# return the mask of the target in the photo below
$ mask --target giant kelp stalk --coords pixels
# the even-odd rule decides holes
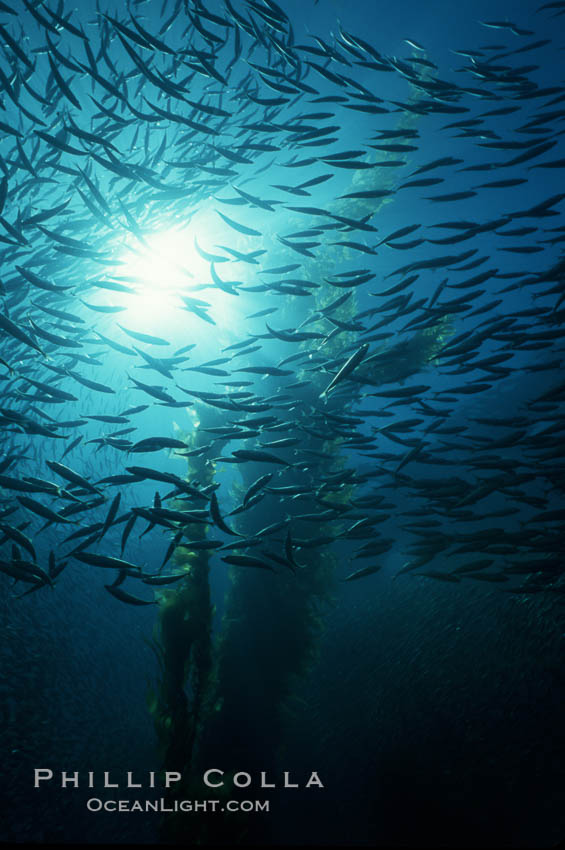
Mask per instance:
[[[161,678],[157,687],[149,691],[149,705],[157,733],[164,770],[185,771],[190,764],[202,710],[206,697],[212,663],[211,643],[212,615],[209,580],[209,552],[205,550],[181,548],[177,546],[171,558],[175,572],[187,573],[177,589],[163,591],[160,595],[159,613],[153,645],[160,663]],[[204,488],[213,484],[213,465],[202,457],[200,451],[205,435],[197,422],[191,433],[184,435],[188,445],[188,481],[197,481]],[[195,544],[206,539],[208,526],[204,524],[192,524],[190,538]],[[216,411],[204,408],[200,415],[209,424],[216,424],[219,418]],[[180,510],[185,506],[178,501],[174,506]]]
[[[222,625],[212,647],[208,552],[196,551],[174,556],[176,567],[188,573],[179,589],[166,592],[161,606],[157,639],[162,664],[162,681],[151,703],[163,750],[164,766],[183,772],[183,792],[195,799],[208,796],[200,777],[210,766],[224,770],[226,777],[238,770],[275,772],[284,746],[286,724],[296,711],[293,699],[299,679],[307,673],[315,659],[324,622],[324,609],[332,600],[338,556],[331,544],[341,539],[359,538],[364,533],[350,527],[358,517],[352,510],[353,493],[366,479],[347,463],[348,431],[356,407],[362,400],[363,386],[404,380],[434,359],[443,326],[416,331],[407,341],[376,352],[360,368],[355,380],[323,402],[319,399],[333,373],[320,371],[316,358],[306,349],[287,403],[292,425],[288,447],[277,447],[277,455],[288,464],[270,483],[296,489],[294,501],[284,500],[284,515],[277,495],[266,492],[263,499],[229,521],[241,536],[261,538],[248,552],[274,564],[276,574],[264,569],[233,568]],[[241,406],[230,404],[229,396],[219,404],[210,398],[195,405],[200,420],[189,435],[188,480],[211,488],[223,461],[206,460],[197,450],[204,444],[203,429],[220,423],[221,411],[232,410],[241,419]],[[260,815],[252,819],[252,836],[238,820],[192,815],[190,837],[203,843],[242,840],[258,842],[267,838],[268,824]],[[357,308],[355,294],[340,309],[337,329],[325,343],[319,362],[335,362],[336,370],[344,361],[344,352],[360,344],[353,324]],[[337,294],[331,286],[315,296],[309,330],[323,338],[329,331],[327,317],[320,312]],[[337,264],[351,260],[350,249],[335,245],[316,261],[316,280],[331,276]],[[240,499],[254,481],[272,469],[253,461],[238,466],[242,482],[235,486]],[[336,205],[336,213],[360,219],[376,212],[375,203],[360,198]],[[186,817],[174,814],[163,824],[163,839],[176,841],[186,837]],[[352,185],[360,191],[375,188],[375,171],[357,173]],[[295,465],[292,438],[313,461]],[[266,394],[279,392],[278,384],[262,383]],[[204,539],[210,526],[198,526],[199,539]],[[216,553],[213,569],[226,569]],[[272,261],[289,262],[282,250]],[[222,505],[226,507],[226,491],[221,488]],[[280,435],[274,422],[273,439]],[[216,455],[220,452],[221,441],[215,444]],[[261,434],[270,433],[267,424]]]
[[[305,494],[279,515],[277,503],[271,495],[230,523],[249,538],[278,519],[286,521],[285,529],[268,536],[249,553],[285,557],[286,530],[291,528],[294,567],[281,565],[276,575],[260,570],[233,568],[222,626],[212,654],[208,553],[197,552],[177,557],[177,566],[188,571],[182,588],[168,593],[160,611],[160,644],[164,671],[155,713],[164,747],[164,766],[183,772],[183,792],[194,799],[207,796],[200,776],[211,766],[224,770],[227,777],[236,770],[276,772],[284,742],[286,725],[296,710],[293,698],[299,679],[311,669],[323,630],[325,606],[331,603],[338,557],[329,546],[341,537],[347,539],[353,520],[348,516],[355,489],[365,478],[348,465],[342,449],[344,438],[327,432],[331,416],[345,421],[360,398],[362,383],[349,385],[347,394],[329,401],[319,417],[313,416],[314,406],[329,377],[318,373],[301,389],[293,412],[303,451],[310,452],[317,462],[311,467],[283,472],[285,487],[294,485]],[[431,333],[418,332],[409,346],[398,346],[398,362],[389,375],[379,359],[365,368],[364,381],[376,384],[409,376],[432,358],[438,342]],[[190,822],[201,842],[233,840],[241,825],[240,840],[259,842],[266,839],[266,816],[254,816],[252,837],[232,815],[229,820],[193,816]],[[189,478],[203,484],[213,482],[214,464],[190,457]],[[163,837],[177,841],[186,833],[186,817],[174,814],[165,821]],[[264,470],[263,466],[252,462],[241,465],[241,495]],[[199,404],[199,418],[209,425],[218,414]],[[319,511],[320,519],[312,535],[312,523],[303,516],[309,510]],[[196,447],[201,440],[198,427],[188,439]],[[226,569],[216,554],[213,569]],[[204,538],[207,527],[201,526],[200,535]]]

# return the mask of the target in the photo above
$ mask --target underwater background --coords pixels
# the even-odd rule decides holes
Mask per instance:
[[[0,746],[1,840],[21,842],[553,847],[565,837],[563,553],[565,506],[563,336],[565,265],[563,257],[564,3],[299,0],[149,0],[130,4],[19,0],[0,6]],[[316,770],[325,788],[232,793],[272,801],[268,815],[217,816],[87,813],[88,788],[33,787],[33,769],[143,775],[166,768],[184,774],[175,796],[206,799],[201,774],[211,767],[303,782]]]

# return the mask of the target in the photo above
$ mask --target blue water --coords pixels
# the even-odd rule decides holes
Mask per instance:
[[[56,480],[46,461],[61,461],[93,483],[135,464],[186,476],[186,460],[167,450],[137,455],[95,441],[132,426],[131,442],[155,436],[183,439],[198,427],[201,410],[188,391],[232,394],[225,381],[250,381],[243,390],[275,401],[270,412],[288,421],[324,410],[360,418],[357,433],[374,441],[340,448],[348,466],[367,478],[354,495],[384,496],[389,516],[373,532],[392,542],[376,559],[353,558],[366,539],[341,539],[331,548],[339,560],[311,670],[296,685],[282,740],[264,742],[268,762],[277,748],[279,769],[324,776],[324,794],[278,795],[266,831],[270,845],[553,846],[564,837],[563,635],[560,522],[528,524],[536,512],[563,509],[562,392],[544,407],[531,402],[562,382],[562,270],[537,283],[534,279],[562,261],[562,168],[531,167],[563,158],[563,16],[532,2],[396,3],[280,0],[298,46],[339,45],[340,29],[373,45],[393,71],[370,70],[339,47],[349,65],[302,51],[301,57],[366,87],[386,113],[354,111],[304,92],[280,106],[257,106],[244,94],[250,78],[259,83],[261,98],[279,98],[251,64],[291,73],[278,52],[242,33],[242,52],[225,83],[192,66],[175,67],[169,54],[132,45],[151,70],[188,87],[186,97],[227,111],[222,118],[193,112],[143,77],[93,3],[79,2],[69,20],[84,27],[100,77],[124,91],[120,71],[128,72],[127,99],[144,115],[167,109],[218,130],[216,136],[161,117],[153,123],[138,117],[90,74],[82,39],[62,28],[48,38],[77,71],[54,61],[81,108],[62,92],[50,70],[45,31],[19,0],[14,15],[0,11],[0,22],[36,67],[28,80],[42,103],[23,85],[30,70],[1,34],[0,67],[9,83],[1,95],[0,179],[7,178],[0,251],[3,313],[30,335],[35,324],[54,335],[85,337],[80,350],[36,338],[47,357],[2,330],[2,461],[15,456],[2,475]],[[83,794],[32,788],[32,770],[159,770],[160,762],[145,695],[159,672],[151,646],[157,608],[125,605],[107,594],[108,572],[70,558],[53,591],[47,586],[18,599],[26,585],[0,575],[2,799],[8,812],[0,832],[4,841],[148,843],[160,838],[155,817],[86,815]],[[429,319],[430,299],[445,278],[437,303],[473,293],[472,307],[450,314],[442,343],[485,329],[477,360],[510,351],[502,372],[438,360],[377,385],[348,386],[325,402],[287,383],[324,378],[322,388],[378,324],[369,354],[412,338],[411,319]],[[314,311],[349,290],[327,282],[331,275],[368,269],[375,278],[354,289],[355,311],[334,314],[345,322],[396,297],[379,295],[411,274],[410,263],[467,253],[444,268],[419,269],[410,300],[361,319],[365,333],[342,332],[337,350],[312,339],[309,370],[281,379],[234,371],[241,366],[276,366],[300,347],[271,336],[268,329],[312,331]],[[552,567],[506,576],[505,584],[467,579],[449,583],[399,572],[413,557],[413,546],[438,523],[467,553],[440,552],[420,570],[446,572],[478,558],[493,557],[498,572],[547,557]],[[3,521],[25,529],[46,569],[50,551],[63,560],[70,550],[62,538],[82,525],[102,521],[118,488],[108,486],[105,503],[71,526],[45,524],[16,501],[18,491],[2,488]],[[292,240],[319,242],[305,258],[278,239],[328,224],[327,216],[287,208],[313,207],[348,216],[344,194],[366,189],[369,181],[392,194],[376,204],[370,230],[325,230]],[[419,114],[406,108],[430,95],[414,91],[403,72],[416,57],[436,64],[421,74],[475,90],[443,104],[467,107],[469,111]],[[234,441],[208,449],[223,516],[236,507],[243,491],[241,467],[221,459],[257,443]],[[138,520],[123,556],[149,573],[159,570],[171,539],[166,529]],[[22,413],[45,427],[86,416],[115,415],[142,403],[149,406],[124,425],[95,421],[60,429],[65,439],[21,432],[4,412]],[[506,67],[549,93],[540,96],[478,79],[471,59],[454,51],[476,51],[476,60]],[[210,50],[180,5],[179,16],[160,38],[174,50]],[[210,577],[216,639],[232,585],[227,566],[214,555]],[[194,344],[170,378],[146,367],[141,354],[118,352],[94,333],[160,358]],[[502,482],[483,500],[465,505],[441,496],[441,484],[454,477],[469,491],[499,474]],[[150,505],[170,487],[150,480],[123,487],[120,512]],[[320,506],[267,496],[253,528]],[[130,4],[133,15],[155,36],[176,5],[153,1]],[[404,159],[405,166],[353,171],[322,159],[349,149],[366,161]],[[287,276],[318,284],[316,298],[268,288],[286,276],[262,271],[300,262]],[[359,105],[355,85],[339,87],[312,69],[302,80],[324,97],[340,95]],[[334,128],[327,144],[301,145],[287,127],[300,121]],[[231,356],[230,346],[257,336],[261,350],[217,365],[227,376],[185,370]],[[439,423],[414,398],[394,405],[378,393],[412,385],[430,387],[418,396],[446,417]],[[496,149],[489,143],[534,141],[555,143],[530,161],[503,166],[527,148]],[[330,243],[348,239],[369,248],[411,224],[416,229],[372,254],[352,249],[345,256]],[[432,244],[462,232],[436,225],[464,221],[480,224],[502,222],[459,243]],[[70,123],[105,139],[106,146],[67,135],[61,156],[48,140]],[[74,394],[76,401],[35,400],[27,376]],[[163,388],[188,406],[168,407],[134,387],[133,379]],[[124,524],[109,529],[96,552],[117,557]],[[69,291],[59,297],[23,279],[17,265]],[[37,303],[69,311],[84,321],[71,327],[37,309]],[[115,391],[99,393],[48,367],[70,369]],[[506,549],[485,556],[480,534],[496,528]],[[232,31],[214,66],[222,75],[235,55]],[[425,440],[425,455],[392,474],[413,444]],[[304,443],[281,453],[292,463],[304,461],[305,431],[296,431]],[[36,226],[25,219],[66,202],[65,209]],[[257,611],[257,642],[270,630],[268,609]],[[328,175],[303,196],[280,190]],[[125,590],[151,600],[152,588],[126,579]],[[374,563],[379,573],[345,583],[347,574]],[[131,28],[125,5],[99,7]],[[419,167],[448,156],[462,161],[413,175]],[[142,343],[118,326],[163,339],[168,345]],[[69,501],[31,493],[41,503],[59,512]],[[518,110],[457,128],[490,111],[512,106]],[[415,145],[403,152],[373,151],[369,144]],[[456,285],[489,269],[492,277],[466,289]],[[237,190],[273,203],[272,211],[246,202]],[[95,286],[114,277],[136,294]],[[417,424],[388,435],[385,426],[416,417]],[[428,197],[469,191],[475,195],[444,203]],[[444,178],[435,185],[399,188],[411,179]],[[130,174],[122,177],[106,166],[113,153]],[[398,128],[416,131],[412,138],[376,138]],[[276,469],[275,485],[294,484],[293,473]],[[514,24],[532,35],[483,25],[481,21]],[[244,126],[260,120],[276,125],[270,134]],[[229,18],[223,3],[210,0],[204,9]],[[475,422],[482,418],[515,420],[508,428]],[[515,318],[491,335],[483,322]],[[4,565],[14,558],[11,538],[0,549]],[[456,391],[475,382],[490,385],[474,395]],[[546,216],[527,213],[555,195]],[[517,185],[478,189],[483,183],[513,179]],[[239,253],[262,252],[254,263],[237,261]],[[231,0],[236,13],[253,14],[246,2]],[[496,441],[521,430],[513,445],[498,447]],[[264,442],[295,434],[263,431]],[[227,425],[243,414],[215,412]],[[522,53],[510,52],[545,39],[549,43]],[[63,458],[63,451],[79,433],[84,439]],[[104,59],[99,35],[112,34]],[[253,232],[239,233],[218,212]],[[216,34],[223,30],[202,16],[202,24]],[[294,537],[320,533],[312,523]],[[543,249],[526,253],[503,250],[527,246]],[[247,318],[269,307],[277,310],[266,317]],[[255,143],[273,143],[273,150],[252,150]],[[515,237],[499,231],[536,228]],[[257,463],[255,478],[274,469]],[[75,351],[94,362],[73,361]],[[491,170],[461,170],[487,163]],[[234,151],[250,162],[232,162]]]

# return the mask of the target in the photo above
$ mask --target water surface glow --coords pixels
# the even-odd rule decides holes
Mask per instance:
[[[141,239],[133,236],[126,242],[119,257],[121,263],[116,274],[116,279],[135,290],[135,295],[107,291],[107,303],[125,307],[127,311],[117,314],[142,331],[150,333],[159,329],[174,338],[188,328],[199,334],[213,326],[190,311],[190,305],[195,305],[211,317],[221,330],[228,328],[234,316],[232,304],[234,297],[221,290],[211,277],[210,262],[205,258],[203,249],[199,252],[198,247],[212,242],[218,236],[205,213],[194,217],[188,225],[160,229],[153,233],[144,233]],[[218,251],[211,247],[210,252],[219,255]]]

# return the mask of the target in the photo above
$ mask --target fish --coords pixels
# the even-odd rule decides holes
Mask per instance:
[[[105,589],[113,596],[120,601],[136,606],[141,606],[145,605],[156,604],[156,600],[145,600],[140,598],[125,591],[119,587],[111,585],[104,585]]]
[[[365,577],[379,571],[380,567],[378,566],[371,566],[364,568],[360,569],[351,573],[342,580],[345,581],[349,581],[356,580],[360,578]]]
[[[186,693],[168,676],[167,712],[155,703],[165,748],[174,739],[182,764],[192,764],[187,740],[205,757],[210,705],[220,740],[227,740],[225,714],[244,717],[255,704],[269,717],[313,648],[329,595],[341,605],[338,623],[363,631],[380,603],[359,580],[380,572],[379,592],[392,577],[420,576],[409,592],[428,593],[429,619],[438,630],[453,603],[466,616],[503,605],[511,626],[553,610],[563,595],[562,533],[565,274],[562,188],[564,91],[554,72],[561,58],[557,27],[565,4],[551,1],[515,23],[494,11],[478,23],[485,36],[462,50],[450,38],[456,24],[447,3],[442,28],[447,54],[410,24],[398,32],[398,56],[370,3],[351,10],[349,33],[329,3],[281,4],[272,0],[135,2],[123,7],[1,2],[0,143],[0,571],[4,573],[6,618],[6,681],[36,669],[48,642],[57,645],[74,610],[90,621],[72,635],[80,659],[90,632],[124,635],[125,617],[157,616],[160,659],[166,672],[182,670]],[[273,705],[243,686],[233,659],[246,656],[257,682],[268,682]],[[366,642],[346,671],[351,693],[366,676],[372,645]],[[116,572],[104,587],[127,611],[98,591],[100,577],[80,564]],[[415,635],[410,596],[404,597],[407,638]],[[233,587],[227,584],[221,564],[236,567]],[[153,453],[153,467],[140,466],[133,456]],[[55,663],[64,683],[64,657],[57,653]],[[81,604],[68,595],[80,586]],[[256,570],[274,573],[264,583]]]
[[[83,551],[75,553],[73,557],[85,564],[106,569],[120,569],[131,570],[138,573],[142,569],[138,566],[114,557]]]
[[[288,462],[266,451],[254,449],[240,449],[232,452],[232,455],[239,461],[253,461],[261,463],[269,463],[286,466],[292,466]]]
[[[271,481],[273,475],[272,473],[268,473],[262,476],[261,476],[249,487],[244,496],[242,504],[245,508],[252,498]]]
[[[224,214],[217,210],[216,209],[217,214],[223,219],[225,223],[238,232],[250,236],[262,236],[261,232],[255,229],[239,223],[228,217]]]
[[[113,523],[117,514],[121,500],[121,493],[118,492],[111,503],[103,523],[98,540],[101,540]]]
[[[21,504],[30,511],[35,514],[54,523],[69,523],[70,521],[57,512],[37,501],[29,497],[21,496],[16,497]]]
[[[358,365],[363,361],[369,349],[369,345],[365,342],[355,353],[350,356],[320,395],[320,398],[325,397],[327,400],[328,392],[332,389],[341,381],[353,372]]]
[[[0,311],[0,327],[3,331],[22,343],[38,352],[40,354],[45,357],[45,353],[32,336],[31,336],[23,330],[6,315]]]
[[[186,449],[186,444],[181,441],[166,437],[150,437],[137,442],[128,450],[133,453],[140,452],[149,452],[161,450],[166,448],[171,449],[177,448],[180,449]]]
[[[168,345],[169,342],[159,337],[153,336],[148,334],[140,333],[124,327],[118,323],[118,327],[125,333],[132,338],[138,341],[150,344],[157,345]]]
[[[26,550],[31,556],[34,562],[37,560],[37,555],[33,543],[21,530],[6,523],[0,523],[0,529],[4,535]]]
[[[225,522],[221,515],[217,498],[214,492],[211,494],[210,507],[210,512],[215,524],[226,534],[239,536],[237,532],[230,528]]]
[[[101,491],[91,484],[88,480],[60,462],[47,460],[46,463],[51,470],[65,479],[75,486],[82,488],[90,492],[100,495]]]
[[[261,559],[246,555],[229,555],[222,557],[222,561],[230,565],[256,568],[263,569],[275,572],[273,566]]]

